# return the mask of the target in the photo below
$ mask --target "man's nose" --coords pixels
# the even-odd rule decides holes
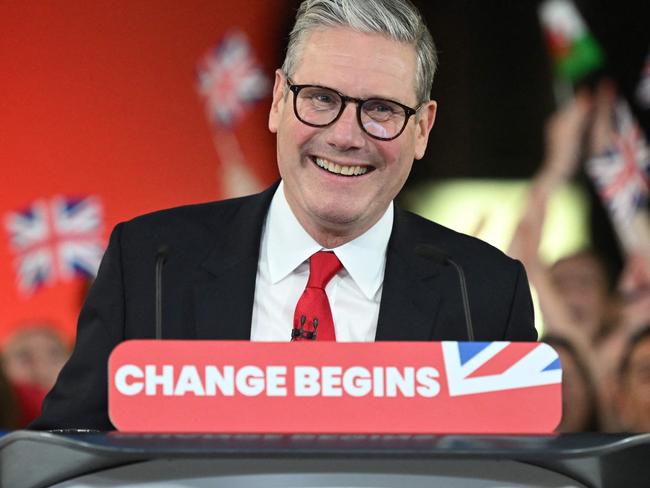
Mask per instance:
[[[346,104],[342,114],[332,125],[327,128],[327,132],[326,139],[327,143],[339,150],[346,150],[364,147],[367,137],[359,125],[357,118],[357,108],[355,103],[350,102]]]

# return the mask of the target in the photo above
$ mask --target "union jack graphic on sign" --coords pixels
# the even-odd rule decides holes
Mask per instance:
[[[56,195],[48,201],[43,199],[35,202],[26,210],[8,213],[5,217],[5,225],[9,234],[10,245],[14,253],[18,289],[25,294],[30,294],[45,284],[52,284],[58,280],[65,281],[79,275],[95,277],[104,251],[101,232],[102,228],[103,209],[99,199],[95,197],[76,199]]]
[[[601,198],[608,208],[614,222],[622,226],[628,225],[634,216],[647,200],[649,187],[648,172],[650,168],[650,153],[647,143],[626,102],[620,100],[615,107],[614,120],[614,141],[605,151],[602,155],[591,159],[587,163],[587,172],[594,181],[598,189]]]
[[[500,391],[548,385],[561,383],[561,368],[558,354],[549,346],[542,343],[528,343],[526,348],[518,343],[498,342],[443,342],[442,346],[450,396],[457,396]]]
[[[213,123],[224,126],[232,126],[244,114],[246,106],[266,96],[270,88],[269,82],[254,58],[249,41],[243,32],[237,31],[230,34],[216,47],[208,52],[199,63],[198,70],[198,92],[204,97],[208,114]]]

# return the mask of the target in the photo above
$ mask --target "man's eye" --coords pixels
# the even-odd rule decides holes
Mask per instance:
[[[334,105],[337,103],[335,98],[332,94],[328,93],[313,93],[311,97],[312,102],[318,105]]]
[[[366,110],[374,112],[383,113],[391,113],[393,112],[393,108],[389,105],[384,103],[378,102],[374,102],[366,105]]]
[[[398,113],[399,108],[392,103],[380,100],[368,100],[363,106],[363,111],[375,120],[379,119],[381,120],[385,120],[392,117]]]

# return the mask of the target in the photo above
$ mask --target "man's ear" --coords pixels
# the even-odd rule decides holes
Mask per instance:
[[[437,111],[437,103],[434,101],[430,101],[421,107],[418,114],[416,114],[415,152],[414,158],[419,160],[423,157],[426,149],[430,132],[434,124]]]
[[[272,104],[270,109],[268,125],[269,129],[272,133],[277,133],[280,120],[284,108],[285,96],[285,78],[281,70],[277,69],[275,72],[275,79],[273,91],[273,97]]]

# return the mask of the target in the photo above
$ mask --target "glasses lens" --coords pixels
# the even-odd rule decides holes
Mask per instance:
[[[306,86],[300,90],[295,99],[297,114],[302,121],[315,125],[327,125],[333,121],[339,113],[341,107],[342,101],[340,97],[335,91],[320,87]]]
[[[379,138],[388,139],[392,138],[399,134],[405,125],[406,115],[404,108],[397,104],[388,100],[378,99],[371,99],[364,102],[361,108],[361,122],[365,131],[371,135]]]

